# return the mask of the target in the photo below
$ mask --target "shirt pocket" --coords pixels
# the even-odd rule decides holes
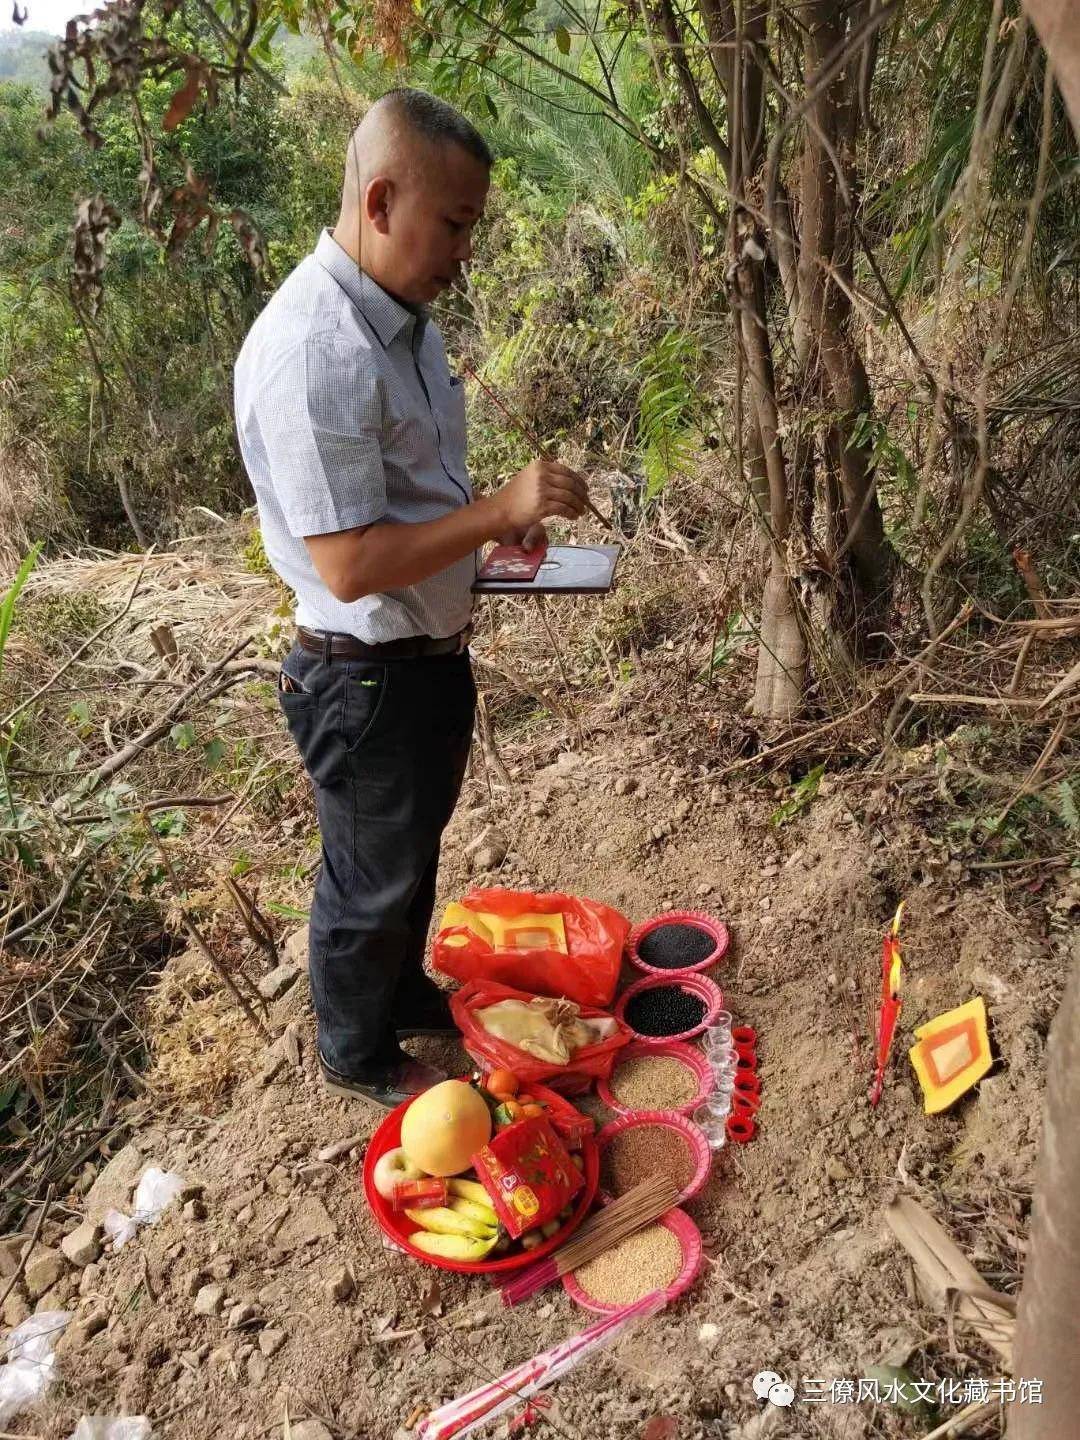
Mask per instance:
[[[450,375],[447,382],[440,386],[439,411],[438,417],[442,457],[445,466],[456,479],[468,484],[465,386],[460,377]]]

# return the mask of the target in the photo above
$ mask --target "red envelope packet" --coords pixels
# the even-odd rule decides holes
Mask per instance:
[[[471,1158],[477,1177],[490,1196],[497,1215],[511,1237],[516,1238],[558,1216],[585,1182],[563,1143],[545,1118],[535,1117],[518,1121],[499,1132]]]
[[[547,546],[545,542],[527,551],[520,546],[497,545],[489,553],[478,574],[479,579],[529,582],[534,579],[547,553]]]

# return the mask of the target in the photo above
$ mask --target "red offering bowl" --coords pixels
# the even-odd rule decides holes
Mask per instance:
[[[678,1059],[693,1074],[698,1085],[694,1096],[682,1105],[670,1107],[677,1113],[688,1116],[708,1097],[713,1087],[713,1069],[699,1049],[683,1042],[645,1043],[634,1041],[617,1053],[611,1078],[597,1080],[597,1093],[607,1106],[618,1114],[628,1113],[634,1108],[617,1099],[612,1089],[612,1083],[619,1067],[631,1059],[643,1056]]]
[[[648,976],[631,984],[620,996],[613,1013],[634,1034],[637,1043],[660,1047],[671,1042],[689,1040],[701,1034],[713,1021],[723,1006],[723,994],[715,982],[702,974],[690,972],[677,972],[661,976]],[[673,986],[703,1000],[706,1008],[699,1022],[688,1030],[674,1035],[650,1036],[634,1030],[625,1014],[628,1003],[637,995],[648,990]]]
[[[632,1127],[658,1125],[676,1131],[686,1144],[693,1162],[693,1172],[689,1181],[678,1197],[677,1203],[681,1204],[696,1195],[706,1183],[711,1169],[712,1155],[707,1139],[699,1126],[677,1111],[656,1111],[638,1110],[624,1113],[601,1129],[597,1137],[597,1147],[601,1153],[614,1137]]]
[[[687,910],[667,912],[651,917],[634,928],[628,936],[625,949],[627,957],[632,965],[648,974],[669,977],[702,971],[718,963],[727,952],[730,942],[730,933],[726,924],[705,912]],[[648,962],[639,953],[639,945],[652,931],[670,925],[690,926],[704,933],[712,942],[712,949],[703,959],[687,966],[675,967],[659,967]]]
[[[596,1193],[599,1173],[599,1157],[596,1141],[591,1135],[584,1139],[581,1148],[585,1184],[576,1196],[572,1215],[561,1229],[534,1249],[474,1262],[457,1261],[430,1255],[411,1243],[410,1236],[419,1228],[403,1213],[395,1212],[390,1202],[378,1194],[372,1179],[375,1165],[383,1154],[400,1145],[401,1123],[412,1100],[403,1103],[387,1115],[370,1140],[364,1157],[362,1183],[368,1204],[381,1230],[393,1243],[421,1262],[458,1273],[497,1274],[521,1268],[543,1258],[569,1238],[588,1213]],[[565,1098],[532,1081],[529,1087],[530,1093],[556,1111],[568,1107]]]
[[[682,1209],[674,1208],[665,1213],[656,1223],[664,1226],[675,1234],[682,1249],[683,1262],[679,1273],[663,1292],[668,1303],[674,1300],[690,1286],[702,1267],[704,1258],[701,1234],[693,1220]],[[583,1307],[596,1313],[605,1314],[617,1313],[626,1306],[598,1300],[589,1295],[579,1284],[574,1273],[570,1272],[563,1276],[563,1285],[570,1297]]]

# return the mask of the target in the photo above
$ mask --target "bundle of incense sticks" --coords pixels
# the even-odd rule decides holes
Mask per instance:
[[[508,1279],[501,1287],[503,1303],[507,1308],[521,1303],[549,1284],[580,1267],[672,1208],[677,1202],[680,1190],[673,1180],[666,1176],[652,1176],[647,1178],[599,1211],[581,1226],[578,1232],[550,1256]]]

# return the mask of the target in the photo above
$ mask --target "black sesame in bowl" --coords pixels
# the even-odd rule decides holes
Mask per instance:
[[[705,961],[718,948],[715,938],[705,930],[691,923],[678,921],[659,925],[645,934],[637,944],[637,954],[646,964],[663,969],[676,969],[687,968]]]
[[[708,1009],[705,1000],[675,985],[662,984],[646,988],[630,998],[623,1012],[625,1023],[638,1034],[650,1037],[662,1037],[682,1034],[700,1025]]]

